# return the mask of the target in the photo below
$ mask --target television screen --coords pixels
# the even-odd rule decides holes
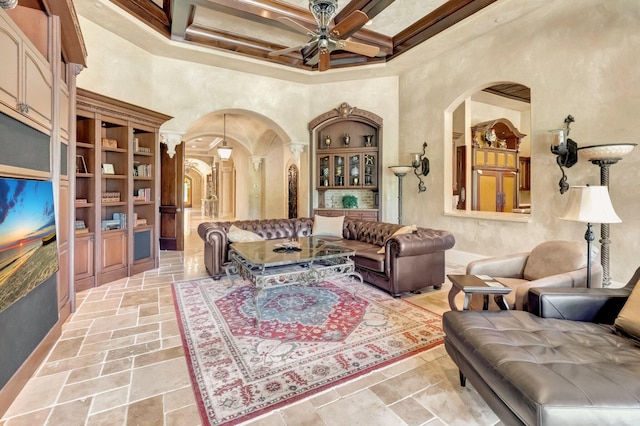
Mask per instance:
[[[0,313],[54,274],[58,269],[58,257],[56,239],[55,214],[52,182],[9,178],[0,177]]]

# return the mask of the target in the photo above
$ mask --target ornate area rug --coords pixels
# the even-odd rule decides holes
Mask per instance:
[[[237,278],[233,287],[224,279],[217,281],[206,279],[174,283],[173,290],[185,352],[204,425],[236,424],[363,374],[443,343],[443,334],[440,316],[401,299],[396,299],[372,286],[347,279],[338,279],[307,286],[290,285],[266,290],[266,297],[262,297],[261,321],[257,327],[252,284]]]

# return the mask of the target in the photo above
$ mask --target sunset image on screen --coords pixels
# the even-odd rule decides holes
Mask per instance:
[[[0,312],[8,307],[55,273],[58,269],[58,257],[56,239],[55,215],[52,182],[6,178],[0,178]]]

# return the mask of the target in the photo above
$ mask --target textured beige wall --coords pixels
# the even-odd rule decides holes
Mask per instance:
[[[237,108],[262,114],[277,123],[292,142],[309,143],[307,122],[344,101],[384,117],[384,139],[382,192],[383,220],[395,221],[397,180],[385,167],[409,161],[409,153],[419,151],[424,140],[429,143],[427,153],[431,161],[431,172],[426,179],[427,191],[418,195],[415,176],[404,180],[403,222],[451,230],[457,238],[456,250],[491,255],[528,250],[541,241],[552,239],[583,240],[585,225],[557,220],[568,198],[558,193],[560,173],[550,152],[547,131],[559,127],[568,113],[576,117],[570,136],[581,146],[603,143],[639,142],[635,122],[640,108],[640,7],[637,0],[535,0],[501,0],[467,21],[400,56],[381,70],[379,78],[305,85],[151,55],[86,20],[80,19],[89,52],[89,68],[79,75],[78,86],[176,116],[164,129],[183,130],[199,117],[213,111]],[[531,87],[532,214],[529,223],[508,222],[474,217],[464,218],[445,215],[445,176],[450,176],[451,154],[444,148],[445,112],[479,89],[508,80]],[[611,169],[611,193],[614,206],[624,223],[612,225],[611,271],[613,280],[626,281],[639,263],[634,253],[639,251],[640,208],[640,147]],[[567,171],[570,184],[599,184],[599,168],[583,160]],[[308,182],[309,152],[304,152],[300,166],[303,182]],[[516,11],[528,10],[524,17],[513,20]]]
[[[432,170],[427,180],[427,192],[414,197],[407,197],[404,205],[403,220],[453,231],[457,241],[455,249],[488,255],[524,251],[545,240],[554,239],[584,240],[585,225],[558,220],[568,196],[559,194],[558,185],[561,173],[549,151],[548,130],[561,127],[566,116],[571,113],[576,119],[570,135],[580,146],[604,143],[640,142],[635,123],[640,107],[640,30],[640,4],[634,0],[563,0],[543,2],[545,6],[516,21],[504,24],[430,61],[421,61],[420,47],[414,49],[412,68],[400,75],[400,152],[415,150],[418,141],[427,134]],[[450,161],[437,161],[445,157],[444,134],[444,111],[458,105],[461,99],[480,88],[502,81],[518,82],[531,88],[532,214],[529,224],[473,218],[444,216],[444,180]],[[611,195],[613,203],[624,223],[611,225],[611,273],[613,280],[626,281],[640,263],[635,255],[640,249],[638,231],[640,223],[640,181],[639,177],[640,152],[638,148],[625,159],[611,168]],[[599,184],[599,168],[583,160],[566,172],[571,185]],[[510,7],[519,7],[517,2],[505,2]],[[600,226],[595,226],[598,239]]]

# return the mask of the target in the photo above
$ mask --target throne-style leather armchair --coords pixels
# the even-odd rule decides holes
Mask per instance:
[[[499,282],[513,289],[511,293],[503,297],[511,309],[528,310],[528,292],[530,288],[547,287],[586,287],[587,277],[587,260],[585,243],[569,241],[548,241],[538,245],[530,252],[521,253],[473,261],[467,265],[466,273],[470,275],[489,275]],[[595,261],[592,254],[591,267],[591,287],[596,288],[602,287],[602,267],[599,262]],[[473,295],[470,305],[472,309],[482,309],[482,295]],[[493,299],[489,306],[489,310],[499,310]]]

